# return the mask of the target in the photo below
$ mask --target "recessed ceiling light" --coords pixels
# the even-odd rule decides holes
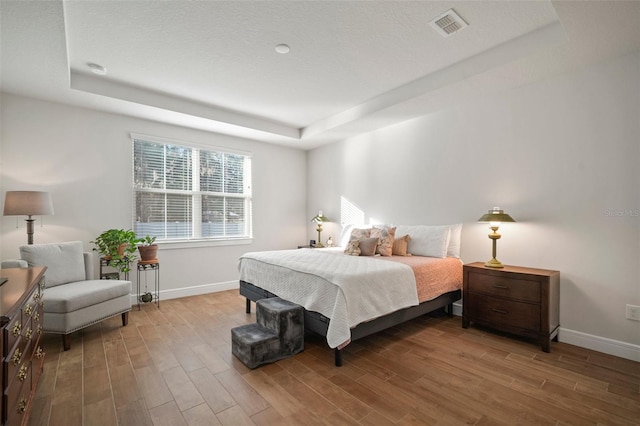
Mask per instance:
[[[286,54],[290,52],[290,47],[286,44],[277,44],[275,48],[276,52],[282,54]]]
[[[104,67],[100,65],[93,63],[88,63],[87,65],[93,73],[97,74],[98,75],[106,75],[107,73],[107,69]]]

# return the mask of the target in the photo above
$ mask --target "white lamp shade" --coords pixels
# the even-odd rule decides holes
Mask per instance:
[[[50,194],[49,192],[37,191],[7,191],[5,195],[4,210],[3,215],[7,216],[16,215],[53,215],[54,211]]]

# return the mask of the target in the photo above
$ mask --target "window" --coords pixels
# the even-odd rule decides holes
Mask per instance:
[[[133,136],[133,160],[134,230],[137,236],[156,236],[158,241],[212,240],[251,239],[251,157],[245,154],[204,149],[155,138]]]

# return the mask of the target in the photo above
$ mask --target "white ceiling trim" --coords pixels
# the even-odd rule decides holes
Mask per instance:
[[[186,99],[109,80],[101,77],[97,77],[71,70],[70,75],[70,87],[73,89],[125,101],[189,115],[227,124],[236,127],[247,128],[289,138],[300,139],[300,130],[296,128],[261,118],[196,102]]]
[[[564,29],[558,20],[553,23],[463,60],[385,93],[361,104],[310,125],[302,129],[302,138],[315,136],[330,130],[424,95],[432,91],[446,87],[505,64],[512,62],[532,54],[539,50],[564,43],[567,39]]]

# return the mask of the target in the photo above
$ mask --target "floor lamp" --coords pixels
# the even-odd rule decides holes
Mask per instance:
[[[53,215],[54,213],[51,197],[49,192],[35,191],[7,191],[5,195],[4,208],[3,216],[9,216],[26,215],[27,229],[28,245],[33,244],[34,224],[35,219],[31,216]]]

